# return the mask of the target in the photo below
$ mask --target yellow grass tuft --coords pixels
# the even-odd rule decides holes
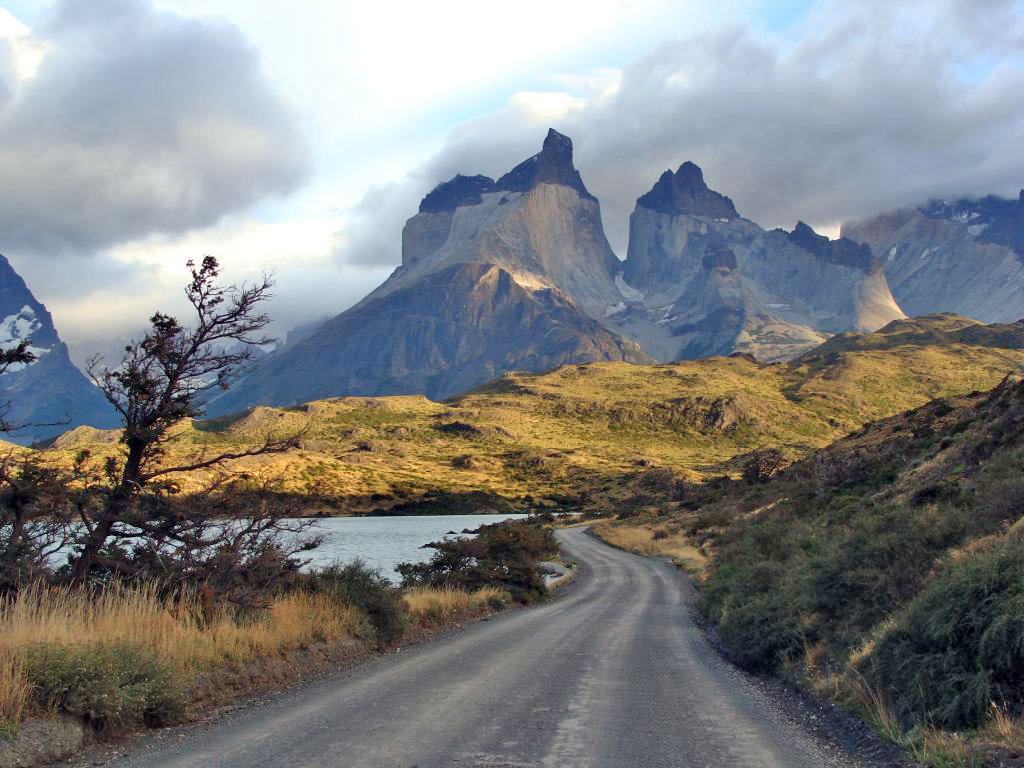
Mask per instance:
[[[16,656],[7,652],[0,651],[0,738],[9,729],[13,728],[21,720],[27,704],[30,691],[30,686],[25,674],[21,660]]]
[[[455,588],[433,588],[422,587],[409,590],[403,598],[410,617],[416,620],[426,620],[436,621],[477,612],[492,604],[507,603],[511,600],[507,592],[493,587],[487,587],[472,592]]]
[[[703,575],[708,559],[699,549],[690,544],[681,532],[674,532],[656,526],[645,524],[599,523],[592,528],[598,536],[608,543],[621,549],[645,555],[669,557],[699,578]]]

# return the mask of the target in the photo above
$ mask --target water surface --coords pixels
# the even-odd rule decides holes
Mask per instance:
[[[304,555],[313,567],[337,561],[348,561],[358,557],[373,567],[379,567],[385,576],[396,582],[400,579],[394,569],[400,562],[422,562],[430,559],[435,550],[421,548],[426,544],[444,538],[449,530],[460,534],[465,529],[475,529],[481,525],[525,517],[524,515],[494,514],[484,515],[391,516],[387,517],[339,517],[318,519],[311,533],[323,536],[325,542],[317,549]]]

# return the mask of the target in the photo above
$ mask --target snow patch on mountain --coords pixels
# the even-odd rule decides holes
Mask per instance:
[[[33,335],[43,327],[32,306],[24,305],[17,313],[9,315],[0,321],[0,348],[7,349],[18,345],[24,341],[29,341]],[[38,359],[50,351],[48,347],[41,347],[29,344],[26,349]],[[15,363],[7,367],[7,372],[15,372],[23,369],[31,364]]]

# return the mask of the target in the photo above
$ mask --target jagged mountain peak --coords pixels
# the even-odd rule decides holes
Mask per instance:
[[[571,139],[551,128],[545,137],[541,152],[525,160],[500,178],[496,184],[496,189],[514,192],[525,192],[542,183],[557,184],[575,189],[584,199],[597,200],[590,194],[573,162],[573,145]]]
[[[452,211],[461,206],[479,204],[482,200],[482,194],[495,190],[495,183],[493,179],[483,175],[467,176],[460,173],[448,181],[439,184],[423,198],[418,209],[420,213],[439,213],[447,211]]]
[[[660,177],[651,190],[637,200],[637,205],[671,215],[687,215],[706,216],[711,218],[732,219],[740,218],[730,198],[709,188],[706,183],[701,168],[691,161],[685,161],[674,174],[671,170],[666,170]]]
[[[870,272],[881,266],[869,247],[844,237],[837,240],[832,240],[826,236],[816,233],[813,228],[802,221],[798,221],[793,231],[787,235],[787,239],[792,243],[817,256],[842,266],[851,267]]]

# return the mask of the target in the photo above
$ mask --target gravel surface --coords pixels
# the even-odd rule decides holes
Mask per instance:
[[[110,764],[119,768],[442,768],[616,767],[729,768],[862,768],[881,764],[861,761],[770,687],[743,674],[718,655],[689,615],[695,596],[688,580],[669,564],[610,548],[577,528],[557,532],[564,549],[579,562],[578,576],[559,599],[531,610],[507,612],[454,635],[379,659],[343,675],[319,681],[241,709],[212,723],[171,731],[140,743]]]

